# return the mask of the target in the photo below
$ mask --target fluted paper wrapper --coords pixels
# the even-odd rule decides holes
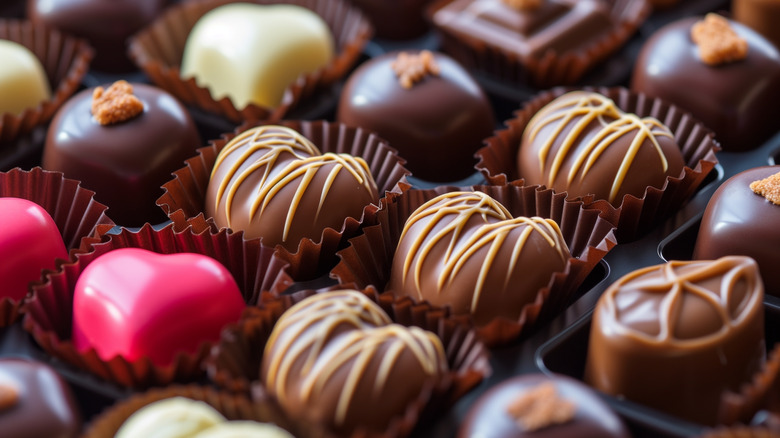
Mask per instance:
[[[0,19],[0,39],[14,41],[29,49],[40,61],[46,73],[52,94],[50,99],[39,103],[36,107],[27,109],[19,115],[8,113],[0,114],[0,145],[11,142],[36,127],[49,121],[66,100],[75,93],[88,69],[94,54],[93,50],[85,40],[76,38],[52,29],[23,20]]]
[[[779,427],[776,431],[780,435],[780,343],[770,352],[764,365],[756,374],[751,381],[745,383],[737,392],[725,391],[721,398],[718,423],[726,425],[739,424],[749,424],[759,410],[767,410],[772,419],[772,424]]]
[[[264,290],[278,295],[293,282],[285,272],[286,264],[273,255],[273,249],[261,246],[258,239],[244,240],[243,233],[213,232],[206,221],[197,220],[182,229],[171,223],[158,231],[147,224],[135,233],[124,228],[116,235],[109,234],[83,242],[84,253],[77,254],[75,262],[64,264],[57,271],[46,276],[44,283],[33,286],[32,295],[25,306],[24,327],[47,353],[101,378],[128,387],[146,387],[198,379],[203,373],[203,361],[207,356],[212,343],[204,342],[195,354],[179,353],[171,365],[165,367],[155,366],[148,357],[132,362],[118,355],[105,362],[93,348],[83,351],[77,350],[71,340],[73,297],[76,283],[81,272],[99,256],[118,248],[141,248],[163,254],[187,252],[206,255],[219,261],[231,272],[248,305],[255,305]]]
[[[83,238],[94,235],[101,230],[107,230],[114,226],[114,222],[106,216],[107,207],[94,200],[94,192],[81,187],[79,181],[66,179],[62,173],[47,171],[37,167],[27,172],[18,168],[5,172],[0,172],[0,197],[10,197],[26,199],[40,205],[51,216],[60,232],[66,247],[70,254],[69,258],[73,260]],[[0,299],[0,328],[7,327],[19,319],[23,301],[18,301],[7,298]],[[58,260],[57,265],[66,261]]]
[[[444,346],[450,371],[441,381],[432,382],[422,390],[419,399],[393,420],[386,431],[358,430],[352,436],[383,437],[399,437],[408,435],[417,422],[424,422],[449,407],[491,374],[487,350],[471,326],[469,316],[452,316],[448,310],[434,307],[426,303],[417,304],[407,297],[395,298],[388,294],[380,294],[372,287],[360,291],[380,305],[393,322],[407,326],[416,326],[437,334]],[[210,378],[223,388],[238,393],[252,393],[254,399],[273,400],[260,383],[260,370],[264,348],[276,322],[284,312],[298,302],[312,295],[342,288],[338,286],[321,290],[306,290],[272,300],[264,300],[261,306],[246,309],[240,323],[223,331],[222,339],[213,350],[207,366]],[[296,423],[295,435],[299,437],[310,437],[330,434],[325,425],[305,424],[291,417],[290,422]]]
[[[578,288],[593,269],[616,244],[613,225],[601,217],[599,209],[587,209],[581,200],[566,200],[566,194],[556,194],[551,190],[536,186],[505,185],[501,186],[476,186],[464,189],[486,193],[505,206],[514,217],[520,216],[550,218],[557,222],[572,255],[562,272],[553,273],[547,286],[539,290],[534,301],[526,305],[518,319],[497,318],[485,325],[477,327],[477,332],[485,343],[492,347],[513,341],[533,328],[537,323],[548,320],[565,309],[578,292]],[[350,246],[338,253],[342,261],[331,271],[331,276],[341,284],[353,284],[359,288],[373,286],[382,291],[389,282],[393,257],[407,218],[421,205],[439,195],[464,188],[448,187],[439,187],[431,190],[412,190],[389,197],[377,214],[378,225],[363,228],[365,233],[350,240]]]
[[[198,85],[193,77],[182,78],[180,68],[187,37],[198,20],[209,11],[221,5],[237,2],[237,0],[195,0],[181,3],[171,7],[156,20],[131,38],[129,45],[129,54],[138,67],[158,86],[169,92],[185,103],[215,114],[237,123],[248,120],[279,120],[300,102],[313,94],[318,87],[330,85],[343,78],[356,63],[363,48],[373,34],[373,28],[364,15],[345,0],[292,0],[280,2],[269,0],[239,0],[260,5],[283,3],[298,5],[314,11],[326,22],[334,37],[335,51],[333,60],[325,67],[313,73],[301,75],[286,91],[281,104],[274,109],[250,104],[243,108],[237,108],[228,97],[217,100],[206,87]]]
[[[641,199],[631,195],[625,195],[620,206],[615,210],[606,199],[588,203],[590,207],[601,210],[605,218],[617,225],[616,236],[621,243],[638,239],[677,211],[694,193],[717,163],[715,152],[721,149],[714,138],[714,134],[691,116],[677,107],[661,100],[634,93],[622,87],[587,87],[583,90],[597,92],[612,99],[622,111],[644,117],[654,117],[667,126],[673,133],[682,153],[685,165],[681,175],[674,177],[668,176],[662,187],[648,187]],[[517,158],[523,133],[531,118],[543,107],[556,98],[572,90],[568,88],[557,88],[540,94],[515,113],[513,118],[505,122],[505,128],[486,140],[485,146],[476,153],[478,160],[477,168],[485,177],[489,183],[498,185],[509,184],[522,186],[524,182],[517,169]]]
[[[112,406],[93,420],[88,426],[83,438],[113,438],[127,419],[141,408],[158,401],[175,397],[185,397],[193,400],[205,402],[222,414],[229,421],[244,420],[275,424],[286,429],[291,429],[290,425],[280,424],[284,419],[271,403],[252,402],[248,397],[229,393],[210,387],[194,385],[174,385],[169,387],[152,389],[146,392],[137,394]]]
[[[411,173],[402,165],[406,162],[379,137],[365,130],[327,121],[283,121],[278,124],[292,128],[311,140],[322,152],[347,153],[364,159],[368,164],[377,186],[380,198],[387,192],[400,192],[408,188],[406,177]],[[209,146],[199,149],[197,156],[186,160],[185,167],[173,173],[174,178],[162,186],[164,193],[156,202],[174,223],[181,224],[194,217],[204,214],[205,197],[211,173],[219,153],[232,138],[245,130],[267,123],[247,123],[236,129],[234,133],[223,135],[221,139],[210,142]],[[298,280],[315,278],[334,265],[336,251],[346,244],[347,239],[355,235],[366,220],[371,221],[379,205],[369,204],[364,207],[361,218],[346,217],[340,230],[326,228],[317,242],[304,238],[296,253],[292,254],[279,246],[280,254],[291,264],[290,273]]]
[[[560,53],[549,51],[537,57],[523,56],[500,47],[491,45],[471,35],[438,25],[433,18],[436,13],[455,0],[438,0],[429,7],[427,14],[440,36],[443,49],[467,68],[481,72],[508,84],[529,85],[539,88],[574,84],[587,72],[622,47],[649,16],[651,8],[646,0],[606,0],[610,7],[610,16],[615,24],[613,28],[583,47],[578,49]]]

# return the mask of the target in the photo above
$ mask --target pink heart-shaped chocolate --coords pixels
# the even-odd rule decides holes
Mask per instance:
[[[221,330],[228,324],[238,321],[245,304],[236,282],[227,269],[214,259],[201,254],[183,253],[164,255],[137,248],[122,248],[110,252],[94,260],[80,275],[75,288],[73,306],[73,343],[80,352],[92,347],[106,361],[119,354],[130,362],[147,356],[157,366],[169,366],[178,352],[195,353],[203,342],[218,340]]]
[[[60,232],[51,216],[41,206],[25,199],[7,197],[9,198],[0,198],[0,252],[3,262],[0,267],[0,298],[8,297],[14,300],[20,300],[26,295],[28,284],[40,278],[42,269],[54,269],[56,258],[67,259],[68,255]]]

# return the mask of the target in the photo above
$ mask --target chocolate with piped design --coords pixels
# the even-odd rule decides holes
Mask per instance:
[[[610,286],[600,298],[595,311],[591,328],[585,373],[585,380],[595,388],[608,394],[643,404],[690,421],[711,425],[716,424],[721,396],[725,390],[736,391],[759,370],[765,358],[764,321],[763,303],[764,289],[756,262],[749,257],[733,256],[710,261],[672,262],[640,269],[626,275]],[[659,385],[675,389],[672,398],[668,393],[658,390]]]
[[[378,202],[378,190],[366,162],[362,158],[349,155],[328,153],[320,155],[316,146],[294,130],[279,126],[261,126],[247,131],[229,142],[220,153],[214,166],[207,191],[205,211],[219,226],[244,231],[246,238],[262,237],[265,244],[272,246],[279,244],[292,251],[296,250],[301,239],[308,238],[316,241],[326,227],[339,229],[347,217],[360,218],[365,205]]]
[[[641,198],[649,186],[661,188],[668,176],[678,177],[684,166],[682,154],[672,132],[657,119],[625,113],[609,98],[593,92],[575,91],[560,96],[541,109],[529,122],[524,132],[517,159],[519,176],[528,184],[542,184],[560,191],[566,191],[572,198],[592,194],[598,199],[604,199],[618,207],[622,202],[623,196],[628,194]]]
[[[535,301],[539,290],[548,285],[554,273],[563,271],[570,256],[568,248],[556,223],[550,219],[521,217],[515,218],[498,202],[482,192],[449,192],[430,200],[414,211],[405,223],[393,261],[388,289],[398,296],[408,296],[440,306],[450,306],[454,314],[471,314],[478,325],[484,325],[499,317],[517,320],[522,313],[524,306]]]
[[[436,335],[421,329],[393,324],[380,307],[358,291],[342,290],[314,295],[288,309],[277,322],[266,346],[261,367],[261,377],[266,387],[290,417],[325,426],[341,436],[361,429],[385,431],[391,419],[402,414],[420,395],[425,385],[437,382],[449,368],[442,344]]]

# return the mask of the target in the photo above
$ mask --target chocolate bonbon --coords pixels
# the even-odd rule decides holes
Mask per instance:
[[[540,290],[549,284],[554,273],[563,271],[570,256],[568,248],[556,223],[550,219],[520,217],[514,218],[503,206],[486,194],[479,192],[450,192],[432,199],[415,210],[405,223],[393,260],[390,281],[386,289],[398,296],[409,296],[417,300],[425,300],[439,306],[450,306],[454,314],[472,314],[476,325],[484,325],[497,318],[519,320],[525,306],[535,301]]]
[[[694,259],[709,259],[732,255],[744,255],[756,259],[768,294],[780,297],[780,250],[780,228],[780,207],[776,197],[771,196],[773,186],[775,195],[780,185],[780,165],[758,167],[741,172],[725,181],[713,195],[706,207],[699,230],[694,250]],[[753,184],[767,180],[767,190],[761,190]]]
[[[349,77],[340,97],[337,119],[342,123],[372,131],[384,139],[407,160],[406,167],[417,177],[432,181],[451,181],[464,178],[474,172],[474,152],[481,146],[481,142],[493,132],[495,122],[493,112],[485,95],[471,76],[456,61],[440,53],[414,51],[385,54],[365,62]],[[403,71],[415,71],[415,80],[402,83]]]
[[[744,58],[712,65],[705,63],[700,57],[701,50],[692,38],[692,28],[703,19],[692,17],[673,22],[656,31],[644,45],[635,65],[631,82],[631,90],[665,100],[689,112],[715,133],[724,150],[735,151],[744,151],[758,148],[776,129],[773,112],[780,95],[780,53],[769,41],[753,30],[744,25],[722,17],[716,21],[725,21],[727,28],[747,43]],[[714,37],[703,38],[705,42],[720,41],[720,32],[716,32]]]
[[[28,49],[20,44],[12,41],[0,39],[0,63],[4,66],[0,71],[0,113],[21,114],[24,110],[34,108],[51,97],[51,89],[45,71],[38,58]]]
[[[686,420],[708,425],[716,425],[721,397],[725,390],[736,391],[759,370],[765,358],[764,319],[763,302],[764,290],[757,264],[750,257],[732,256],[715,260],[684,262],[675,261],[639,269],[626,275],[611,285],[599,300],[592,321],[585,373],[586,382],[605,393],[643,404]],[[659,384],[674,389],[673,396],[658,390]]]

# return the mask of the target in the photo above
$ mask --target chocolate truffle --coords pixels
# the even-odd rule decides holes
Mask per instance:
[[[780,166],[776,165],[750,169],[733,176],[727,180],[716,190],[705,209],[694,250],[694,259],[711,259],[731,255],[742,255],[752,257],[758,264],[767,294],[780,296],[780,220]]]
[[[556,438],[560,437],[575,438],[628,438],[630,435],[620,419],[594,391],[578,381],[561,375],[549,376],[541,374],[528,374],[506,380],[497,385],[479,398],[470,409],[458,433],[459,438],[483,437],[488,438]]]
[[[346,217],[360,219],[365,206],[378,203],[378,190],[366,162],[361,158],[345,154],[327,153],[321,156],[317,147],[296,131],[282,126],[267,125],[250,129],[230,141],[220,152],[212,172],[206,194],[205,213],[214,218],[218,226],[244,231],[246,238],[263,237],[263,243],[269,246],[280,244],[292,252],[296,251],[301,239],[307,238],[318,241],[325,228],[341,229]]]
[[[571,255],[557,224],[550,219],[520,217],[515,218],[498,202],[482,192],[449,192],[432,199],[421,206],[407,219],[394,256],[388,289],[398,296],[409,296],[420,301],[425,300],[437,306],[450,306],[454,314],[472,314],[476,325],[484,325],[499,317],[518,320],[525,306],[535,301],[540,290],[549,284],[554,273],[563,271]]]
[[[648,117],[644,118],[623,112],[612,100],[593,92],[575,91],[560,96],[541,109],[529,122],[524,131],[517,159],[519,176],[528,184],[541,184],[560,192],[567,191],[570,197],[580,197],[592,194],[598,199],[604,199],[617,207],[626,195],[642,198],[648,187],[662,188],[668,176],[677,177],[683,171],[684,163],[681,151],[669,129],[656,119]]]
[[[716,424],[722,393],[726,390],[736,391],[762,367],[765,355],[763,296],[764,290],[757,264],[750,257],[732,256],[711,261],[673,262],[640,269],[626,275],[610,286],[599,299],[592,321],[585,373],[586,382],[605,393],[643,404],[686,420],[708,425]],[[673,389],[673,394],[658,390],[659,385]]]
[[[9,113],[16,115],[21,114],[24,110],[34,108],[43,102],[51,98],[50,86],[44,69],[39,59],[28,49],[20,44],[12,41],[0,39],[0,65],[4,65],[0,70],[0,114]]]
[[[0,430],[3,436],[17,438],[74,438],[79,436],[81,422],[76,403],[70,388],[52,368],[45,364],[26,359],[7,359],[0,359]]]
[[[80,180],[85,188],[96,191],[95,199],[109,207],[108,215],[121,226],[139,226],[146,222],[162,222],[166,217],[154,203],[163,192],[160,186],[171,178],[171,173],[184,165],[185,160],[193,156],[200,143],[198,132],[187,110],[171,94],[152,86],[119,81],[106,90],[102,87],[82,91],[66,102],[56,115],[49,128],[43,154],[42,164],[45,169],[63,172],[67,178]]]
[[[311,424],[324,426],[340,436],[346,436],[357,430],[384,431],[393,418],[403,415],[407,408],[419,398],[425,385],[437,382],[449,370],[442,344],[436,335],[419,328],[390,324],[387,315],[374,303],[357,291],[344,290],[314,295],[288,309],[277,322],[266,345],[261,368],[261,377],[270,394],[275,397],[290,418],[302,419]]]
[[[215,8],[200,18],[188,36],[182,60],[181,73],[183,78],[194,77],[200,85],[208,87],[216,100],[228,96],[237,108],[242,108],[251,103],[264,107],[276,107],[281,103],[285,89],[302,74],[311,73],[327,65],[334,56],[334,41],[327,23],[316,13],[306,8],[292,4],[262,5],[247,3],[232,3]]]
[[[736,21],[746,25],[757,31],[774,44],[776,48],[780,48],[780,29],[777,25],[780,21],[780,3],[776,0],[732,0],[732,10],[733,16]]]
[[[419,53],[407,52],[385,54],[365,62],[349,77],[341,95],[337,117],[339,122],[373,131],[384,139],[407,160],[406,167],[417,177],[432,181],[452,181],[464,178],[475,172],[474,154],[483,140],[492,134],[495,124],[492,110],[486,97],[472,77],[455,61],[443,54],[424,51]]]
[[[132,71],[134,66],[127,56],[126,40],[132,35],[153,20],[165,6],[167,0],[27,0],[27,16],[31,21],[87,39],[97,52],[91,67],[101,71],[116,73]]]
[[[424,10],[431,0],[394,0],[390,1],[364,0],[350,0],[368,17],[375,29],[375,36],[379,38],[396,40],[409,39],[421,36],[427,31],[428,25],[424,16]]]
[[[687,18],[671,23],[656,31],[644,45],[635,66],[631,82],[631,90],[670,102],[689,112],[715,133],[725,151],[742,151],[757,148],[776,131],[775,109],[780,98],[780,53],[770,42],[748,27],[711,13],[705,21],[695,17]],[[695,43],[692,34],[694,26],[702,22],[697,33],[700,44]],[[712,47],[712,41],[724,42],[723,48]],[[713,58],[709,53],[721,53]]]

